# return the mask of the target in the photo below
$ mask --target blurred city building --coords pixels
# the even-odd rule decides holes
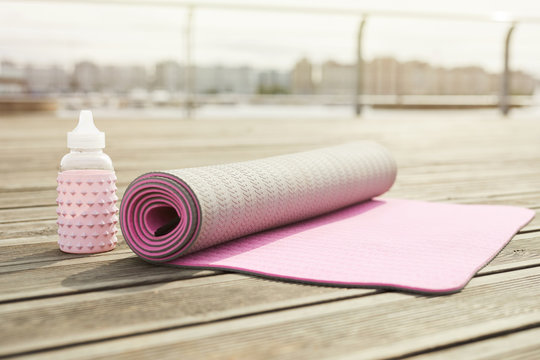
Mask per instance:
[[[181,64],[171,60],[170,60],[157,63],[155,69],[155,78],[153,84],[155,89],[164,90],[172,93],[181,91],[185,87],[184,83],[185,73],[184,69],[179,65]]]
[[[56,94],[101,92],[106,93],[126,94],[159,91],[170,95],[183,94],[186,89],[186,67],[172,59],[157,63],[153,70],[139,65],[101,65],[88,61],[77,62],[71,71],[57,65],[45,66],[21,65],[5,60],[0,63],[0,94]],[[347,95],[354,94],[356,83],[356,65],[329,60],[316,65],[307,58],[302,58],[288,71],[272,69],[259,70],[248,66],[193,66],[192,71],[192,90],[199,94],[254,94]],[[402,62],[390,57],[381,57],[365,62],[364,93],[368,95],[497,95],[500,90],[500,75],[491,73],[477,66],[446,68],[415,60]],[[533,95],[538,81],[532,76],[522,71],[512,71],[511,76],[510,95]]]
[[[371,95],[496,95],[500,90],[500,74],[492,74],[479,67],[475,66],[448,68],[437,67],[421,61],[412,61],[400,62],[391,57],[375,58],[364,65],[365,93]],[[341,64],[332,60],[324,62],[320,67],[320,81],[314,81],[314,66],[306,59],[302,59],[294,67],[292,71],[292,93],[301,94],[315,93],[322,94],[353,94],[356,84],[356,66],[352,64]],[[512,71],[510,90],[511,95],[532,95],[535,89],[536,81],[534,77],[521,71]]]
[[[6,60],[0,61],[0,94],[17,94],[27,92],[28,88],[28,82],[26,78],[26,75],[22,69],[18,68],[16,64]]]
[[[70,88],[70,75],[61,67],[56,65],[50,66],[43,66],[27,65],[24,69],[24,73],[27,84],[28,92],[36,94],[44,94],[64,92],[68,91]]]
[[[424,62],[418,61],[409,61],[403,63],[393,62],[392,67],[394,70],[395,93],[398,95],[430,95],[434,94],[441,95],[439,89],[441,68],[435,68]],[[445,72],[443,68],[441,72]]]
[[[257,93],[262,94],[286,94],[290,92],[291,85],[291,81],[290,72],[274,70],[266,70],[259,72]]]
[[[314,94],[315,88],[313,78],[313,66],[311,62],[306,58],[301,58],[294,66],[291,77],[292,78],[291,87],[292,93],[297,94]]]
[[[331,60],[330,60],[323,63],[321,67],[321,76],[320,81],[317,87],[318,93],[325,94],[353,94],[356,84],[356,70],[355,65],[341,64]]]
[[[148,75],[145,67],[141,66],[105,66],[100,68],[99,75],[100,73],[100,78],[99,83],[101,91],[117,93],[126,93],[135,89],[145,89],[149,86],[148,79]]]
[[[247,66],[233,67],[218,66],[196,67],[194,80],[196,92],[206,94],[223,93],[252,94],[256,92],[257,88],[257,72],[252,68]]]
[[[89,61],[81,61],[83,62],[76,63],[74,68],[72,77],[71,88],[76,91],[85,92],[97,92],[100,88],[100,73],[98,65],[95,64]]]
[[[535,89],[537,81],[530,75],[522,71],[513,71],[510,80],[510,95],[532,95]]]

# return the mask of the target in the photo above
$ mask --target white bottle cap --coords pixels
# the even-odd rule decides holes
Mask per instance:
[[[72,149],[96,149],[105,147],[105,134],[97,129],[97,128],[94,124],[92,113],[90,110],[81,110],[78,124],[73,131],[67,133],[67,146]]]

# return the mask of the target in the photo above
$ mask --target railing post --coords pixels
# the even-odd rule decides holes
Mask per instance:
[[[506,35],[505,39],[504,54],[504,65],[502,77],[501,81],[501,85],[500,98],[499,105],[501,113],[506,116],[510,109],[510,101],[509,97],[510,79],[511,76],[509,66],[509,57],[511,36],[515,27],[515,23],[512,23],[508,29]]]
[[[184,95],[185,117],[189,119],[192,115],[193,103],[193,88],[194,70],[192,64],[192,56],[191,52],[192,48],[192,30],[193,6],[188,6],[186,9],[186,22],[184,31],[185,53],[184,76]]]
[[[360,99],[364,92],[364,61],[362,51],[362,44],[363,32],[366,20],[365,14],[361,19],[357,35],[357,44],[356,51],[357,49],[356,58],[357,58],[356,65],[356,77],[355,96],[354,103],[355,109],[355,113],[358,117],[361,114],[363,105]]]

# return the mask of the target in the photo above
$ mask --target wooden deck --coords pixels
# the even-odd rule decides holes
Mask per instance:
[[[527,225],[494,260],[479,273],[462,292],[447,296],[431,297],[365,289],[344,289],[293,284],[228,273],[182,270],[150,265],[136,258],[122,240],[116,251],[90,256],[62,254],[57,247],[55,203],[56,171],[61,157],[65,152],[65,133],[75,125],[75,121],[32,115],[0,119],[0,356],[31,358],[70,359],[77,358],[224,359],[321,359],[402,358],[540,358],[540,215]],[[540,120],[469,117],[466,112],[442,118],[365,119],[361,120],[162,120],[96,119],[99,128],[107,133],[107,153],[112,157],[118,174],[120,195],[133,178],[145,171],[236,161],[309,149],[356,139],[375,139],[390,148],[399,163],[398,183],[387,196],[464,203],[507,204],[540,209]]]

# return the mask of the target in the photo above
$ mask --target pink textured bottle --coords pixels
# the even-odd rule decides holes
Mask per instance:
[[[105,146],[105,135],[95,127],[91,111],[83,110],[80,114],[78,125],[74,130],[68,133],[67,142],[71,151],[62,158],[57,181],[57,203],[59,246],[62,251],[70,253],[96,253],[108,251],[114,249],[117,243],[116,235],[117,231],[118,213],[116,190],[116,178],[111,159],[102,150]]]

